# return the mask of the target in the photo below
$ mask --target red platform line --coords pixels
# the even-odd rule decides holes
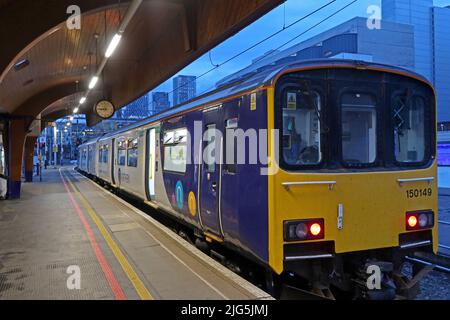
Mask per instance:
[[[107,281],[111,289],[114,294],[116,300],[125,300],[126,297],[121,286],[113,272],[102,251],[95,238],[95,236],[83,212],[74,198],[60,170],[60,175],[68,195],[74,208],[77,213],[86,232],[89,238],[90,243]]]

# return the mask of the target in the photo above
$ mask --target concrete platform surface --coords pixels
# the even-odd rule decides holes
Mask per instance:
[[[271,299],[269,295],[233,273],[189,244],[165,227],[119,198],[106,191],[70,168],[44,170],[43,182],[24,183],[21,200],[0,201],[0,299],[233,299]]]

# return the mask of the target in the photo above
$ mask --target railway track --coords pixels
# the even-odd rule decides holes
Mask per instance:
[[[444,242],[443,240],[444,236],[440,235],[440,242],[438,246],[439,253],[442,255],[450,257],[450,222],[441,220],[438,221],[439,227],[439,233],[448,235],[446,240],[448,240],[448,242]]]

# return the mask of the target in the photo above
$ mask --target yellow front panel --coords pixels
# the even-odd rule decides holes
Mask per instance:
[[[269,250],[270,264],[276,273],[281,273],[283,269],[283,221],[316,218],[323,218],[325,222],[325,239],[319,241],[334,240],[336,253],[358,251],[379,248],[394,247],[399,245],[399,233],[406,233],[405,220],[405,212],[430,209],[435,212],[435,220],[437,221],[437,203],[436,162],[431,168],[420,170],[385,172],[331,173],[286,172],[280,169],[277,174],[268,177],[269,181]],[[312,181],[335,181],[336,185],[331,189],[326,185],[304,185],[292,186],[287,190],[282,184],[286,182],[309,182]],[[432,195],[407,198],[407,190],[416,189],[421,190],[430,188]],[[273,89],[269,89],[268,98],[269,127],[273,126]],[[424,181],[399,184],[398,179],[412,179],[434,177],[434,181],[431,183]],[[341,203],[343,210],[343,222],[342,229],[338,230],[338,207]],[[433,238],[437,240],[437,230],[435,226]],[[437,241],[434,241],[434,250],[437,251]]]

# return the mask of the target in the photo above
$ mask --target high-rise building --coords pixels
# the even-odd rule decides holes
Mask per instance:
[[[196,96],[196,76],[180,75],[173,79],[173,102],[174,106],[180,104],[189,100]]]
[[[151,106],[150,115],[158,113],[170,107],[169,95],[165,92],[153,92],[152,95],[152,101]]]
[[[382,29],[369,29],[367,26],[367,18],[360,17],[356,17],[341,24],[282,51],[269,52],[258,58],[253,60],[252,64],[246,68],[226,77],[218,82],[216,86],[220,86],[240,78],[255,70],[275,63],[279,64],[310,59],[329,58],[337,58],[359,60],[389,64],[413,70],[415,66],[414,57],[414,26],[392,22],[382,22]]]
[[[432,46],[433,41],[432,30],[432,14],[433,0],[382,0],[382,15],[383,21],[390,21],[414,26],[414,31],[415,67],[415,71],[424,76],[431,81],[432,77],[433,64],[432,57]]]
[[[439,107],[438,114],[440,122],[450,122],[450,6],[444,8],[434,7],[433,10],[433,60],[433,80],[438,96],[438,103]]]
[[[136,100],[132,102],[123,108],[122,109],[121,114],[121,118],[126,119],[140,119],[145,118],[149,116],[149,101],[147,93]]]
[[[382,0],[382,6],[383,20],[407,24],[414,26],[415,50],[415,71],[430,80],[435,86],[438,96],[438,122],[450,122],[450,51],[449,47],[450,39],[450,6],[441,8],[433,6],[433,0]]]

